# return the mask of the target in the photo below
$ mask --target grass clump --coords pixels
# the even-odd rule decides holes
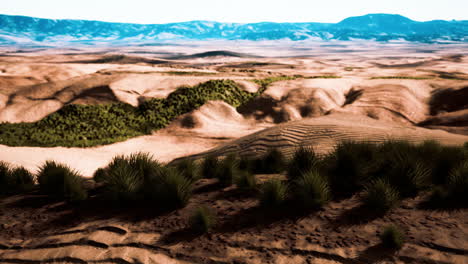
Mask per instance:
[[[31,190],[34,185],[34,176],[27,170],[23,167],[12,168],[10,164],[4,162],[0,162],[0,196],[13,194],[20,193]]]
[[[380,237],[381,241],[381,244],[386,248],[393,249],[397,250],[402,248],[404,244],[405,240],[404,234],[400,229],[400,228],[394,225],[390,225],[384,228],[384,230]]]
[[[191,179],[186,178],[180,172],[175,169],[171,168],[166,168],[163,173],[160,180],[159,184],[155,185],[155,190],[158,192],[154,195],[159,203],[164,207],[170,209],[177,208],[181,208],[186,206],[192,194],[192,183]]]
[[[211,156],[208,156],[202,161],[201,166],[201,177],[204,178],[216,178],[219,170],[220,163],[219,159],[215,156],[213,155],[209,155]]]
[[[264,173],[270,174],[273,173],[279,173],[283,171],[285,167],[286,163],[286,160],[283,154],[278,149],[274,148],[271,148],[266,154],[263,158],[262,160]]]
[[[288,166],[287,171],[287,176],[288,180],[293,181],[301,177],[303,173],[310,171],[314,169],[318,163],[319,159],[315,153],[312,148],[299,147],[295,152],[292,159],[287,166]]]
[[[77,172],[66,165],[58,163],[54,161],[46,161],[44,165],[40,169],[37,177],[40,189],[41,192],[50,196],[72,202],[83,200],[87,198],[87,192],[83,186],[83,177]]]
[[[449,177],[447,184],[435,188],[429,198],[429,202],[436,206],[443,207],[468,207],[468,161],[461,165],[457,168],[453,170]]]
[[[205,233],[210,231],[216,224],[216,216],[211,209],[205,206],[202,206],[197,208],[190,218],[190,219],[189,223],[192,230],[198,233]]]
[[[239,171],[239,164],[237,159],[235,155],[230,155],[226,157],[219,163],[219,167],[216,170],[216,177],[218,181],[221,186],[226,187],[232,185],[234,180],[238,175]]]
[[[146,153],[136,153],[126,156],[116,156],[101,173],[100,181],[104,183],[104,197],[117,204],[124,205],[128,205],[132,204],[136,201],[154,206],[156,204],[161,208],[173,209],[185,206],[191,196],[193,179],[185,177],[184,173],[172,167],[166,167],[161,164],[150,155]]]
[[[379,214],[384,213],[396,206],[399,200],[398,192],[384,179],[377,179],[366,187],[365,193],[363,199],[363,204],[367,207],[374,210]]]
[[[281,181],[277,179],[271,179],[263,184],[261,188],[260,197],[260,206],[266,208],[273,208],[284,205],[286,201],[287,197],[287,186]]]
[[[185,159],[175,165],[175,168],[186,178],[194,182],[199,179],[201,178],[201,174],[200,167],[194,160],[190,159]]]
[[[251,173],[247,171],[243,170],[241,170],[238,175],[235,179],[235,183],[238,189],[245,192],[251,192],[255,190],[257,184],[255,176]]]
[[[296,180],[296,184],[294,186],[294,197],[304,208],[309,209],[319,208],[325,205],[325,204],[330,198],[330,191],[328,183],[326,178],[321,175],[318,171],[310,171],[303,174],[300,178]]]
[[[330,177],[331,184],[334,191],[341,195],[348,195],[353,193],[362,189],[367,182],[371,179],[371,170],[377,155],[377,148],[375,144],[366,142],[359,142],[345,141],[340,143],[336,146],[335,150],[330,159],[330,165],[328,165],[328,169]]]

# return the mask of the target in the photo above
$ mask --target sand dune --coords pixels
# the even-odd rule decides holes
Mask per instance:
[[[311,146],[319,153],[326,153],[342,140],[381,142],[390,139],[402,139],[417,142],[432,139],[451,146],[468,143],[467,84],[465,79],[468,66],[465,44],[430,45],[403,43],[298,43],[294,45],[277,43],[210,43],[199,46],[195,43],[175,45],[146,45],[130,47],[109,47],[17,50],[0,47],[0,51],[8,56],[0,56],[0,122],[36,121],[68,104],[97,104],[120,101],[137,106],[141,100],[154,97],[163,98],[180,86],[192,86],[211,79],[233,79],[249,92],[256,92],[260,87],[250,80],[286,75],[303,77],[292,80],[275,82],[261,95],[237,110],[223,101],[211,101],[193,111],[180,116],[167,127],[148,135],[109,145],[86,148],[70,148],[12,147],[0,145],[0,160],[24,166],[33,172],[48,159],[68,164],[86,177],[91,177],[96,169],[105,166],[115,155],[146,151],[164,163],[185,158],[199,159],[212,154],[222,156],[232,153],[243,155],[260,155],[275,146],[288,156],[299,146]],[[239,197],[234,188],[213,189],[213,180],[204,179],[196,183],[194,195],[187,208],[150,217],[147,208],[143,212],[112,209],[93,200],[76,208],[60,202],[51,202],[41,196],[14,196],[0,202],[0,262],[13,263],[267,263],[466,263],[466,210],[445,212],[421,210],[417,205],[423,197],[405,199],[402,205],[383,217],[363,223],[354,223],[356,216],[351,214],[359,204],[359,197],[330,202],[325,209],[298,219],[280,218],[258,223],[258,219],[266,220],[258,209],[255,197]],[[216,232],[194,238],[186,233],[187,219],[197,205],[216,207],[221,223]],[[376,232],[388,223],[399,223],[408,235],[408,243],[398,252],[385,252],[379,247]],[[260,175],[259,180],[282,176]],[[332,75],[342,77],[337,79],[319,78]]]

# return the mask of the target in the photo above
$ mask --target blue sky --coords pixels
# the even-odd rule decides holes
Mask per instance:
[[[385,13],[400,14],[415,20],[422,21],[437,19],[452,20],[468,20],[468,0],[329,0],[209,0],[115,0],[0,0],[0,13],[4,14],[32,16],[58,19],[62,18],[77,19],[85,19],[118,22],[147,23],[163,23],[196,20],[207,20],[225,22],[259,22],[263,21],[286,22],[337,22],[349,16],[363,15],[369,13]]]

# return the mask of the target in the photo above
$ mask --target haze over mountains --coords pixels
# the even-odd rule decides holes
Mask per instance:
[[[242,24],[238,23],[225,23],[206,21],[195,21],[175,23],[146,25],[142,24],[116,23],[81,20],[63,20],[45,19],[21,16],[0,15],[0,45],[43,44],[51,45],[56,44],[85,44],[106,43],[117,44],[142,43],[155,41],[194,40],[274,40],[287,39],[295,41],[304,40],[350,40],[357,39],[383,41],[400,40],[423,42],[431,43],[435,42],[460,41],[465,43],[468,39],[468,20],[458,21],[450,21],[438,20],[423,22],[414,21],[401,15],[381,14],[370,14],[362,16],[347,18],[338,23],[279,23],[269,22]]]

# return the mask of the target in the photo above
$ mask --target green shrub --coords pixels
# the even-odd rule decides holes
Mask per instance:
[[[235,183],[238,189],[240,189],[242,191],[249,192],[255,190],[256,186],[256,180],[255,175],[247,171],[243,171],[241,170],[238,175],[235,179]]]
[[[207,156],[202,162],[201,167],[202,178],[216,178],[217,176],[220,164],[220,162],[216,156],[212,155],[209,155],[211,156]]]
[[[287,198],[287,186],[281,181],[277,179],[271,179],[263,184],[261,188],[260,197],[260,206],[267,208],[274,208],[280,206],[284,204]]]
[[[384,230],[380,237],[382,245],[387,248],[392,249],[401,249],[405,241],[404,235],[402,231],[398,227],[393,225],[388,225]]]
[[[362,201],[364,205],[378,213],[384,213],[396,206],[399,200],[398,192],[384,179],[377,179],[366,187],[365,193]]]
[[[315,169],[319,159],[315,153],[312,148],[299,147],[295,152],[292,159],[287,166],[288,166],[287,172],[287,176],[288,180],[293,181],[301,177],[303,173],[307,172],[311,170]]]
[[[315,171],[309,171],[305,173],[297,180],[294,186],[294,196],[297,201],[305,208],[319,208],[325,205],[325,204],[330,198],[330,191],[328,183],[326,178],[322,176],[319,172]]]
[[[66,165],[54,162],[55,161],[46,161],[44,165],[40,167],[37,178],[41,192],[50,196],[66,200],[71,202],[83,200],[87,198],[87,192],[83,186],[83,178],[77,172]]]
[[[197,208],[190,218],[190,226],[192,230],[198,233],[205,233],[210,231],[216,224],[216,216],[211,209],[205,206],[202,206]]]

